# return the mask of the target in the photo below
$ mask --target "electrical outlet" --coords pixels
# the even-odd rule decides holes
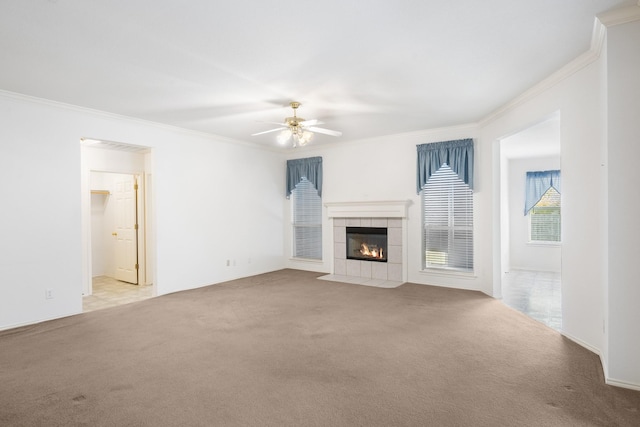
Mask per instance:
[[[53,290],[51,289],[45,289],[45,299],[53,299]]]
[[[226,261],[226,266],[230,266],[230,261],[228,258]]]

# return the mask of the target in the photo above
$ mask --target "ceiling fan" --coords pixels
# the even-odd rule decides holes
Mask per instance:
[[[296,110],[302,105],[298,102],[290,102],[290,105],[293,110],[293,116],[284,118],[284,123],[266,122],[280,126],[274,129],[252,134],[254,136],[280,131],[280,133],[277,137],[278,142],[283,145],[291,140],[293,147],[303,146],[310,142],[315,132],[332,136],[341,136],[342,132],[321,128],[316,126],[324,123],[316,119],[307,120],[296,116]]]

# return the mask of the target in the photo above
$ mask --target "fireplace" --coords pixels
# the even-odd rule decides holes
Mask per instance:
[[[380,262],[387,262],[387,228],[369,227],[346,227],[346,259]]]
[[[325,203],[328,217],[332,220],[333,236],[333,272],[325,280],[334,280],[380,287],[396,287],[407,281],[407,240],[406,236],[407,208],[411,204],[410,200],[392,201],[333,202]],[[349,233],[354,233],[354,228],[357,234],[365,234],[362,229],[373,229],[373,236],[365,236],[366,238],[381,239],[367,243],[367,241],[357,243],[357,239],[349,243],[350,238]],[[363,256],[361,250],[366,253],[366,249],[362,247],[362,243],[366,243],[369,252],[378,248],[382,249],[382,259],[375,259],[371,256]]]

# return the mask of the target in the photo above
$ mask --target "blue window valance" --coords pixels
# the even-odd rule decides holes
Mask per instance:
[[[540,200],[545,193],[552,187],[559,193],[561,193],[561,177],[560,170],[550,170],[546,171],[532,171],[526,173],[525,202],[524,215],[526,216],[529,212]]]
[[[299,159],[287,160],[286,177],[286,198],[288,199],[296,186],[301,180],[304,177],[315,186],[319,196],[322,197],[322,179],[323,175],[322,162],[322,157],[310,157]]]
[[[419,194],[423,187],[431,176],[445,163],[458,175],[458,177],[468,185],[471,190],[473,188],[474,153],[473,140],[471,139],[456,140],[423,144],[417,145],[417,193]]]

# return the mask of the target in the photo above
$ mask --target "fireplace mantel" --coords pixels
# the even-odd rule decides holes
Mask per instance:
[[[328,218],[407,218],[407,207],[412,203],[411,200],[400,200],[398,201],[372,201],[350,202],[328,202],[323,205],[327,208]]]

